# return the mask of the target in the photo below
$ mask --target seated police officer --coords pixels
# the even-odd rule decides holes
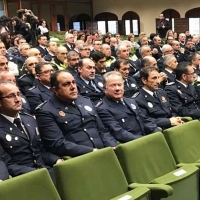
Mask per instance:
[[[18,90],[17,86],[10,82],[0,82],[0,144],[3,148],[6,153],[11,157],[7,165],[9,172],[10,176],[16,176],[41,168],[46,167],[46,165],[51,166],[51,167],[55,164],[62,161],[60,157],[48,152],[43,148],[39,133],[37,124],[35,119],[30,115],[19,111],[22,109],[22,103],[19,88]],[[47,167],[51,175],[53,174],[51,168]]]
[[[189,116],[193,118],[200,118],[200,100],[198,95],[195,89],[194,85],[192,85],[196,76],[193,66],[186,62],[183,62],[179,63],[176,69],[176,78],[175,82],[169,83],[166,85],[165,90],[167,92],[171,106],[172,106],[173,111],[177,113],[177,115],[182,116]]]
[[[120,72],[123,78],[124,82],[124,97],[130,98],[134,96],[133,95],[137,92],[138,92],[139,88],[137,84],[135,79],[131,76],[129,76],[129,72],[130,68],[129,62],[127,60],[119,59],[115,61],[113,65],[114,67],[114,71],[116,71]]]
[[[91,100],[95,105],[102,99],[103,95],[103,89],[102,76],[100,75],[95,75],[95,62],[88,58],[83,58],[85,59],[80,60],[78,70],[79,73],[75,76],[75,78],[79,94],[90,98]]]
[[[77,73],[78,69],[79,58],[80,60],[79,54],[75,51],[70,51],[67,53],[67,57],[68,67],[65,69],[72,74],[74,77]]]
[[[163,71],[167,76],[167,81],[168,83],[173,82],[174,82],[176,78],[175,73],[176,68],[178,64],[176,57],[172,54],[168,54],[170,55],[167,55],[163,57],[163,61],[164,71]]]
[[[35,109],[38,105],[47,100],[51,97],[53,93],[51,89],[50,80],[51,75],[54,71],[52,66],[50,63],[46,62],[39,62],[35,67],[35,71],[38,79],[39,81],[36,87],[35,85],[26,92],[26,96],[28,100],[29,104],[31,108],[32,113],[35,113]]]
[[[44,142],[46,148],[50,151],[60,156],[78,156],[87,153],[109,146],[115,147],[117,144],[115,140],[105,128],[102,123],[97,113],[93,104],[89,99],[82,96],[78,96],[78,92],[74,78],[70,73],[63,70],[54,73],[51,77],[51,83],[52,89],[54,93],[50,99],[46,102],[39,106],[36,110],[36,116],[39,126],[41,132],[41,136]]]
[[[105,95],[102,102],[97,105],[97,110],[100,117],[104,125],[118,141],[124,143],[141,137],[159,130],[153,120],[148,117],[142,113],[138,106],[136,102],[133,98],[127,98],[123,97],[124,91],[124,87],[122,75],[118,72],[113,71],[107,73],[103,76],[104,88]]]
[[[1,72],[0,73],[0,81],[7,81],[11,82],[16,85],[16,79],[12,72],[7,71],[3,71]],[[23,113],[24,112],[31,114],[31,109],[29,104],[25,96],[21,94],[22,106]]]
[[[28,89],[29,89],[35,85],[37,85],[38,81],[38,79],[36,79],[35,66],[39,61],[38,60],[35,56],[31,56],[26,59],[25,64],[24,63],[26,73],[24,74],[17,80],[20,87],[22,94],[23,92],[24,96]]]
[[[169,128],[169,127],[178,125],[182,124],[182,121],[180,117],[173,117],[173,115],[170,103],[167,94],[163,90],[158,88],[159,84],[159,75],[158,68],[154,67],[147,67],[145,68],[144,68],[140,71],[141,79],[143,83],[143,87],[138,94],[135,95],[136,101],[138,105],[145,114],[150,117],[156,120],[154,120],[157,125],[158,126],[162,128]]]

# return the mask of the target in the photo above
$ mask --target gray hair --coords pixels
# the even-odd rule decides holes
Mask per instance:
[[[21,51],[24,46],[28,45],[30,49],[30,45],[27,43],[23,43],[19,45],[18,50]]]
[[[172,54],[169,54],[163,57],[163,63],[164,67],[168,66],[170,62],[172,59],[172,58],[176,57]]]
[[[122,80],[123,81],[124,81],[122,76],[120,72],[115,71],[111,71],[106,73],[103,75],[103,86],[105,89],[107,85],[107,81],[110,76],[112,77],[113,76],[119,76]]]

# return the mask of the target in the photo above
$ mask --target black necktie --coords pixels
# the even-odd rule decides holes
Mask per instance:
[[[15,118],[14,120],[14,124],[16,124],[17,128],[19,128],[21,132],[27,136],[28,138],[28,136],[25,129],[22,125],[20,118]]]
[[[155,92],[154,91],[153,96],[154,98],[158,99],[157,93]]]
[[[129,88],[129,84],[127,79],[125,79],[125,83],[128,88]]]
[[[91,79],[88,84],[90,86],[95,89],[93,85]]]
[[[15,118],[14,120],[14,124],[22,131],[20,132],[24,132],[23,128],[21,124],[21,120],[19,118]]]

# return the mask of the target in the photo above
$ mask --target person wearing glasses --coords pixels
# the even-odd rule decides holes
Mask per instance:
[[[18,87],[13,83],[3,81],[5,82],[0,82],[0,144],[3,148],[3,151],[9,155],[10,159],[7,165],[8,170],[10,175],[13,177],[44,167],[48,169],[50,174],[53,178],[53,172],[51,167],[55,164],[63,161],[57,156],[45,150],[42,143],[39,132],[37,123],[33,116],[23,112],[21,112],[22,106],[21,94]]]
[[[193,84],[194,81],[196,76],[194,69],[192,65],[186,62],[182,62],[177,65],[175,72],[176,74],[176,78],[175,82],[169,83],[166,85],[165,90],[167,93],[173,112],[174,112],[179,116],[183,117],[184,116],[189,116],[193,118],[193,119],[200,118],[200,97],[199,97],[194,85]]]
[[[72,74],[74,77],[77,73],[78,66],[79,60],[80,58],[78,53],[75,51],[69,51],[67,55],[68,68],[67,66],[66,70]]]
[[[28,90],[26,93],[26,98],[27,98],[33,114],[35,113],[35,110],[37,106],[47,100],[52,96],[52,92],[51,88],[50,79],[51,75],[54,71],[54,70],[51,64],[47,62],[40,62],[36,64],[35,68],[35,72],[37,77],[39,81],[38,84],[29,89]]]
[[[80,58],[82,59],[85,58],[89,58],[90,56],[90,48],[88,44],[84,43],[85,44],[81,44],[78,46],[78,50],[80,54]]]
[[[37,58],[33,56],[34,57],[28,57],[25,62],[24,67],[25,65],[25,71],[28,73],[23,74],[17,81],[20,87],[22,94],[23,92],[24,96],[27,91],[29,89],[35,85],[39,84],[38,83],[38,78],[37,80],[35,70],[35,66],[38,62],[38,59]]]

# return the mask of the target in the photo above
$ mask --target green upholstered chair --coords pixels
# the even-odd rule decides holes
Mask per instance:
[[[143,187],[132,190],[129,191],[128,184],[120,165],[114,152],[111,148],[106,148],[100,150],[83,155],[66,161],[58,164],[54,166],[55,174],[56,175],[57,189],[62,199],[63,200],[110,200],[108,199],[117,200],[129,200],[138,199],[145,200],[150,199],[149,189]]]
[[[163,132],[166,140],[175,159],[176,163],[177,163],[181,166],[188,163],[193,163],[197,166],[200,167],[200,121],[198,120],[193,120],[193,121],[174,127],[167,129]]]
[[[40,169],[24,174],[2,182],[0,182],[0,199],[3,200],[61,200],[61,199],[49,175],[47,170],[45,168],[41,169]]]
[[[185,200],[191,199],[195,200],[199,199],[198,178],[198,174],[199,170],[196,166],[192,165],[188,165],[177,169],[175,161],[164,137],[162,133],[154,133],[127,143],[118,145],[116,149],[116,153],[119,161],[126,176],[128,182],[132,187],[136,187],[146,183],[160,184],[164,184],[172,186],[173,190],[173,195],[167,199],[180,200],[178,199]],[[153,199],[158,199],[156,193],[155,195],[152,190]]]

